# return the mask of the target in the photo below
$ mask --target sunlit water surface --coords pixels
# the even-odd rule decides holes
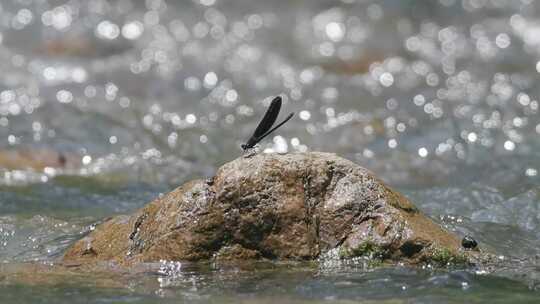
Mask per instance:
[[[2,303],[117,303],[240,302],[277,303],[381,301],[393,303],[536,302],[540,299],[540,111],[540,6],[533,1],[467,0],[411,1],[259,1],[194,0],[190,1],[10,0],[0,2],[0,165],[0,228],[0,260],[11,269],[0,272],[0,299]],[[241,155],[239,145],[250,135],[273,95],[283,95],[286,111],[296,111],[296,117],[261,146],[266,152],[324,151],[336,153],[366,167],[406,195],[435,220],[461,235],[469,234],[498,255],[501,263],[494,268],[440,271],[430,269],[300,266],[265,266],[250,268],[189,267],[182,264],[164,265],[167,271],[132,275],[109,287],[107,278],[87,276],[32,284],[12,278],[30,262],[49,264],[60,257],[64,249],[110,215],[129,212],[190,179],[211,176],[218,166]]]

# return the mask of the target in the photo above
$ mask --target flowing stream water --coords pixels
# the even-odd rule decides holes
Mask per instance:
[[[0,303],[347,303],[540,303],[540,104],[540,4],[531,0],[336,1],[170,0],[2,0],[0,6]],[[496,253],[501,263],[489,269],[446,269],[395,267],[370,268],[359,265],[332,267],[297,264],[260,264],[223,267],[163,262],[159,272],[124,275],[32,276],[20,279],[32,265],[52,265],[68,246],[109,216],[128,213],[190,179],[212,176],[218,166],[241,155],[240,144],[250,136],[273,95],[283,95],[285,112],[295,111],[297,116],[261,144],[266,152],[332,151],[369,169],[406,196],[437,222],[461,235],[473,235],[483,247]]]

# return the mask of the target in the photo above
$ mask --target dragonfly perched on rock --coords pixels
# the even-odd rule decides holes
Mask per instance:
[[[262,140],[267,136],[280,127],[288,121],[294,116],[294,112],[290,113],[284,120],[274,127],[272,128],[273,125],[277,119],[281,108],[282,103],[282,99],[280,96],[276,96],[271,102],[263,118],[258,125],[253,134],[246,143],[241,145],[242,149],[246,152],[254,147]]]

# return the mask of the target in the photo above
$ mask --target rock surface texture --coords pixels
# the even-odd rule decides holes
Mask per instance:
[[[412,264],[423,262],[444,264],[469,261],[474,252],[461,250],[459,238],[444,230],[421,213],[405,198],[385,185],[367,170],[333,154],[312,152],[293,154],[260,154],[247,158],[239,158],[222,166],[213,178],[189,182],[147,205],[130,216],[117,216],[100,225],[91,233],[76,243],[65,253],[64,262],[79,264],[108,261],[128,266],[136,262],[152,262],[162,260],[226,260],[249,259],[308,260],[331,257],[342,259],[366,256]]]

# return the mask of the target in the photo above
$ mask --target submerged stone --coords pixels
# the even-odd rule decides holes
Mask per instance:
[[[424,262],[437,264],[470,263],[477,252],[462,250],[460,239],[455,235],[443,229],[423,214],[401,194],[391,189],[367,170],[333,154],[313,152],[288,154],[258,154],[248,158],[241,157],[222,166],[213,178],[189,182],[147,205],[128,217],[124,216],[115,217],[98,226],[91,234],[73,245],[65,254],[63,262],[79,264],[108,261],[128,266],[138,262],[152,262],[162,260],[216,261],[246,259],[294,260],[314,260],[330,256],[340,259],[368,256],[382,260],[414,264]],[[327,255],[336,251],[338,255]]]
[[[476,248],[478,244],[477,241],[470,236],[464,236],[461,243],[463,247],[464,248],[468,249],[472,249]]]

